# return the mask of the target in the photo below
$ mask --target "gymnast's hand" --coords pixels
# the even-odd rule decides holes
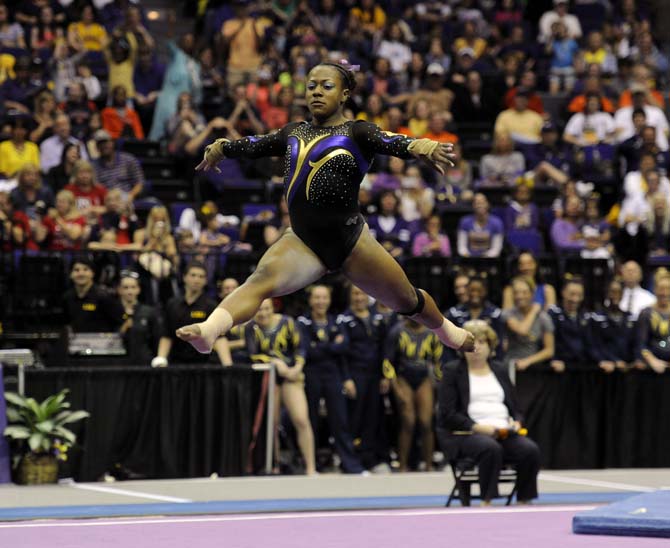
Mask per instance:
[[[208,171],[213,168],[216,172],[221,173],[221,171],[216,165],[225,157],[222,149],[224,143],[229,141],[226,139],[217,139],[205,148],[203,160],[196,166],[195,171]]]
[[[454,148],[452,143],[440,143],[430,157],[425,157],[425,161],[436,170],[443,175],[445,173],[443,165],[450,167],[454,167],[458,156],[454,152]]]

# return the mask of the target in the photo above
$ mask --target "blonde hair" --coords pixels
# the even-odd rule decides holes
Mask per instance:
[[[37,189],[41,188],[42,184],[42,179],[40,170],[38,166],[34,164],[26,164],[19,169],[16,175],[17,175],[18,186],[21,187],[23,183],[23,178],[26,173],[32,172],[37,174],[37,183],[35,187]]]
[[[165,234],[171,234],[172,231],[169,213],[166,206],[156,206],[152,207],[147,218],[146,227],[146,234],[151,236],[154,232],[153,231],[154,225],[156,222],[155,217],[157,213],[165,213],[165,218],[164,222],[166,226]]]
[[[655,285],[662,281],[666,280],[670,280],[670,272],[667,268],[663,267],[659,267],[654,273],[654,283]]]
[[[476,339],[485,338],[489,347],[493,351],[498,345],[498,336],[491,326],[486,321],[479,319],[467,321],[462,328],[471,333]]]
[[[81,170],[87,170],[91,171],[92,175],[92,181],[94,185],[97,184],[97,180],[96,173],[94,167],[91,163],[86,160],[80,159],[75,162],[72,168],[72,174],[71,172],[70,182],[74,184]]]
[[[56,201],[60,198],[65,198],[69,201],[71,206],[74,206],[76,201],[75,198],[74,194],[69,190],[63,189],[56,194]]]

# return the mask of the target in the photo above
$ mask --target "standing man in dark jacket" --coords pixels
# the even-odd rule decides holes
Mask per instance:
[[[331,289],[323,285],[316,285],[310,290],[309,299],[310,313],[298,318],[302,333],[302,340],[305,347],[306,365],[304,370],[305,376],[305,387],[314,437],[318,447],[319,408],[321,397],[325,398],[328,418],[331,434],[335,441],[335,448],[341,460],[342,468],[345,473],[363,473],[363,467],[354,451],[353,442],[348,426],[346,397],[353,398],[356,394],[356,388],[343,358],[348,346],[348,342],[342,325],[336,321],[336,317],[327,313],[331,303]]]

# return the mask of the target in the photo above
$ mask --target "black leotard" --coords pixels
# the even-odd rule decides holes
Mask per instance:
[[[277,132],[268,135],[248,137],[223,144],[223,153],[230,158],[246,157],[251,158],[285,155],[284,193],[286,197],[293,231],[321,260],[329,270],[338,269],[351,252],[359,237],[365,221],[359,211],[358,198],[359,186],[375,154],[391,155],[406,158],[413,157],[407,148],[413,140],[405,136],[382,131],[374,124],[362,121],[348,121],[340,125],[324,127],[305,122],[289,124]]]

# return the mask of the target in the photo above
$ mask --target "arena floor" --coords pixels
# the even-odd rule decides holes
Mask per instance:
[[[668,540],[572,535],[571,520],[576,512],[644,492],[670,487],[670,469],[550,471],[540,473],[540,500],[531,507],[502,507],[442,508],[453,483],[449,472],[361,476],[323,475],[315,477],[272,477],[139,481],[88,484],[62,483],[57,485],[29,487],[1,486],[0,494],[0,546],[42,547],[46,541],[63,548],[114,547],[162,548],[193,547],[255,548],[270,541],[277,548],[367,547],[372,545],[432,548],[452,546],[487,547],[628,547],[667,546]]]

